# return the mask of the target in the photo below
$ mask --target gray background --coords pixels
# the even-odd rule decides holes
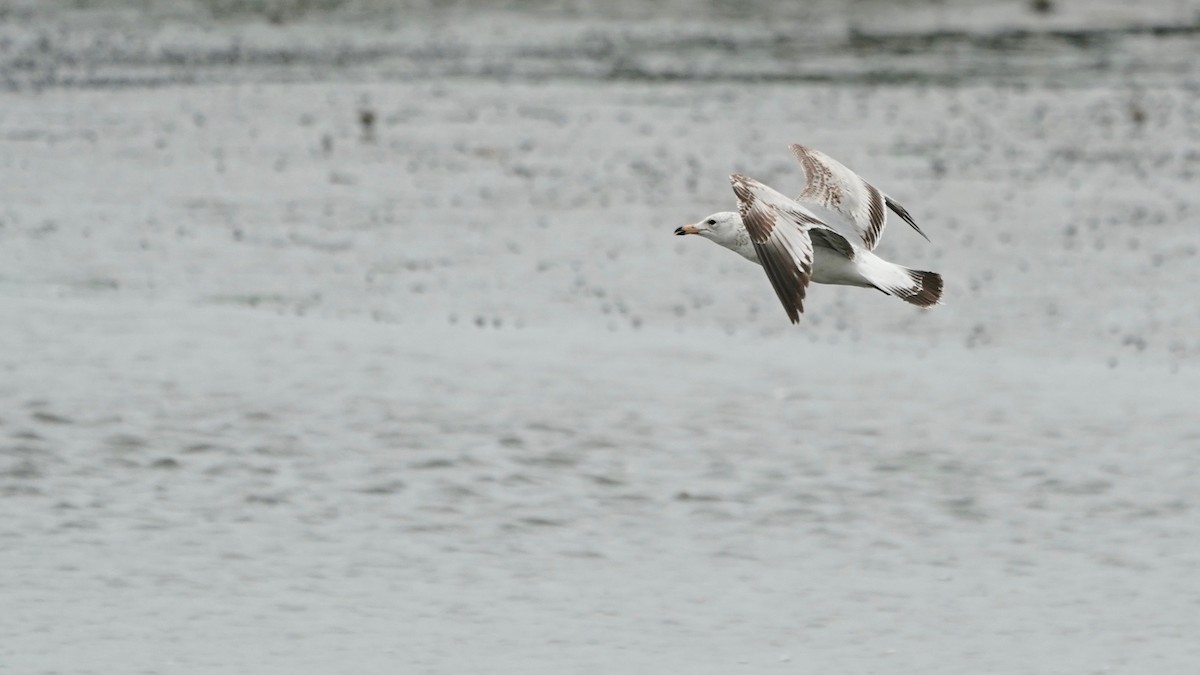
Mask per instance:
[[[1200,655],[1200,530],[1194,486],[1200,469],[1197,178],[1200,167],[1200,2],[1055,2],[1047,14],[1023,2],[383,2],[379,0],[0,1],[0,671],[16,673],[1193,673]],[[741,171],[791,194],[800,188],[790,142],[804,142],[839,158],[906,205],[934,242],[894,221],[878,252],[892,260],[945,274],[945,305],[925,312],[864,289],[814,286],[801,325],[790,326],[761,270],[701,239],[672,237],[674,227],[735,205],[726,176]]]

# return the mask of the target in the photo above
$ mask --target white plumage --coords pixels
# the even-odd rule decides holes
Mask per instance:
[[[924,237],[908,211],[849,169],[823,153],[800,145],[790,146],[803,168],[806,186],[795,201],[754,179],[735,174],[730,179],[739,203],[739,212],[718,212],[693,225],[677,228],[676,235],[698,234],[736,252],[751,261],[761,264],[793,324],[799,321],[809,282],[874,288],[924,308],[940,303],[943,284],[940,274],[910,269],[884,260],[872,252],[883,234],[889,208]]]

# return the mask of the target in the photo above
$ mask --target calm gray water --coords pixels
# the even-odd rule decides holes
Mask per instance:
[[[1200,382],[1195,176],[1200,169],[1195,2],[1054,4],[1046,14],[1025,3],[662,3],[389,4],[364,0],[49,3],[0,0],[0,634],[0,673],[595,673],[600,672],[1191,673],[1197,660],[1199,530],[1194,493],[1200,434],[1192,400]],[[863,289],[813,287],[801,325],[789,325],[760,269],[706,242],[671,236],[676,226],[733,205],[727,174],[741,171],[792,193],[799,177],[785,146],[802,141],[842,159],[907,206],[934,242],[892,224],[879,253],[946,276],[946,304],[926,313]]]

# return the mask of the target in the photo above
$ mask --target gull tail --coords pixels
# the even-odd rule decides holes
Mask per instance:
[[[943,290],[943,280],[940,274],[928,271],[921,271],[903,268],[912,283],[904,288],[889,289],[885,291],[902,299],[909,303],[923,308],[927,308],[940,303]]]
[[[876,288],[886,294],[895,296],[911,304],[924,308],[940,304],[943,290],[943,280],[940,274],[928,271],[913,270],[884,260],[875,256],[864,256],[859,252],[861,257],[860,270],[864,278]]]

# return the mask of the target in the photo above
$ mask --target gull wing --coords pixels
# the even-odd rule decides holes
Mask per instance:
[[[808,232],[814,228],[826,229],[820,220],[803,206],[754,179],[735,174],[730,178],[733,189],[739,201],[739,212],[760,261],[776,293],[792,323],[798,323],[813,267],[813,241]]]
[[[918,226],[905,208],[877,189],[851,170],[822,152],[802,145],[794,144],[789,147],[801,166],[805,175],[805,188],[796,200],[805,205],[819,207],[814,210],[827,220],[829,226],[861,240],[864,247],[869,250],[874,249],[882,235],[887,216],[885,207],[891,210],[928,241],[928,237]]]

